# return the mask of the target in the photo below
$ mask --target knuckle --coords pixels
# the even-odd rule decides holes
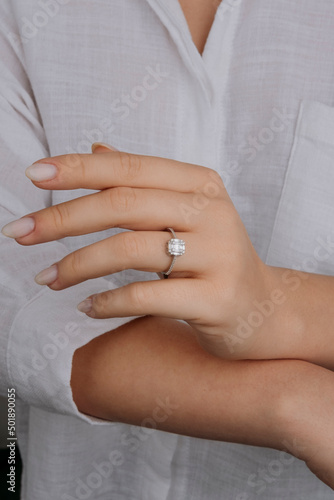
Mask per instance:
[[[222,185],[223,183],[222,179],[220,175],[216,170],[209,168],[207,168],[206,177],[206,178],[208,182],[211,181],[219,185]]]
[[[112,291],[106,291],[93,296],[93,308],[99,312],[99,314],[103,314],[108,312],[108,310],[110,302],[110,296],[112,293]]]
[[[142,159],[139,155],[135,155],[125,152],[121,152],[119,156],[120,163],[122,176],[126,182],[131,183],[135,177],[139,175],[142,169]]]
[[[203,185],[202,190],[207,197],[214,198],[221,196],[225,190],[223,182],[221,177],[218,172],[212,169],[207,168],[204,175]]]
[[[61,174],[60,174],[63,179],[71,178],[72,174],[71,170],[77,170],[80,172],[80,176],[85,174],[84,167],[85,169],[85,163],[83,158],[81,154],[77,153],[70,153],[72,154],[61,155],[56,158],[56,163],[59,169]],[[53,158],[53,163],[55,162],[55,158]]]
[[[72,153],[74,154],[67,155],[63,157],[64,161],[63,166],[66,168],[70,169],[75,168],[75,169],[80,171],[84,170],[85,166],[85,164],[84,159],[82,155],[77,153]]]
[[[228,200],[222,202],[222,205],[226,220],[226,224],[230,227],[234,229],[240,226],[240,224],[241,220],[239,215],[233,204]]]
[[[240,219],[236,210],[230,199],[218,198],[211,201],[210,208],[210,219],[213,224],[226,229],[230,229],[235,235],[235,228],[239,226],[240,222]]]
[[[51,209],[51,214],[53,222],[53,224],[56,230],[57,230],[62,234],[63,234],[69,219],[69,213],[67,207],[66,209],[66,204],[61,204],[59,205],[54,205]]]
[[[80,251],[75,251],[67,257],[68,259],[68,265],[71,275],[76,277],[79,276],[82,272],[83,267],[82,262],[82,255]]]
[[[240,287],[236,286],[236,282],[233,280],[221,286],[217,286],[215,289],[214,296],[216,298],[215,303],[218,304],[224,304],[225,311],[236,311],[236,306],[240,303],[242,298],[242,294],[240,294]]]
[[[82,156],[78,153],[73,153],[66,155],[66,165],[70,168],[78,168],[80,169],[83,163],[83,161]]]
[[[154,295],[153,288],[148,283],[142,284],[144,283],[134,283],[130,286],[129,295],[130,303],[133,305],[134,309],[139,311],[145,310],[149,307],[152,302]]]
[[[121,240],[121,251],[126,260],[132,261],[136,261],[145,254],[145,244],[143,239],[138,237],[135,233],[125,232],[127,233],[122,233]]]
[[[77,161],[76,165],[79,172],[80,180],[83,185],[85,185],[89,183],[89,171],[87,167],[87,165],[81,155],[79,155],[79,159],[78,157],[76,161]]]
[[[115,187],[105,191],[105,195],[107,199],[108,208],[113,211],[120,212],[127,212],[131,210],[135,206],[136,202],[136,192],[134,188],[130,187]]]

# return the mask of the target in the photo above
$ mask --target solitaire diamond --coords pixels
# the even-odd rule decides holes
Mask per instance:
[[[185,252],[185,243],[183,240],[179,239],[171,238],[167,243],[167,253],[172,256],[180,256],[184,254]]]
[[[171,228],[166,228],[166,231],[170,231],[172,234],[173,238],[168,241],[166,246],[167,254],[171,256],[172,257],[172,261],[167,271],[162,273],[164,279],[168,278],[168,277],[173,269],[177,256],[181,256],[186,253],[185,252],[185,241],[177,238],[175,233],[173,229]]]

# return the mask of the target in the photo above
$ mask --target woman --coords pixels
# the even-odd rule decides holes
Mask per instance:
[[[12,384],[18,394],[18,433],[24,463],[23,498],[155,498],[223,498],[243,500],[254,498],[331,498],[332,492],[309,471],[303,461],[329,486],[334,487],[332,411],[334,407],[331,338],[333,279],[333,241],[331,236],[333,169],[333,66],[328,55],[332,46],[333,8],[329,0],[308,0],[301,12],[292,2],[230,1],[220,5],[159,0],[55,2],[22,2],[4,3],[2,95],[3,224],[15,216],[19,221],[5,226],[2,239],[3,303],[3,392]],[[186,246],[184,255],[176,257],[164,247],[174,234]],[[87,148],[95,141],[113,144],[120,152],[96,144],[92,155]],[[79,308],[89,316],[75,312],[76,303],[88,297]],[[35,164],[26,171],[31,183],[23,175],[29,161]]]

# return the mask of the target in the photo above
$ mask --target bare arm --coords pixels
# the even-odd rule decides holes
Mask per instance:
[[[269,267],[273,279],[270,290],[275,290],[276,296],[281,298],[275,305],[274,312],[264,322],[262,328],[264,332],[263,345],[264,355],[267,348],[265,337],[270,337],[271,342],[276,339],[277,353],[277,357],[302,359],[322,366],[329,369],[334,370],[334,350],[333,333],[334,311],[333,305],[334,297],[334,277],[291,270],[282,268]]]
[[[278,360],[274,361],[225,361],[206,352],[199,346],[189,326],[169,319],[146,317],[132,322],[97,338],[75,352],[71,383],[75,402],[81,412],[109,420],[151,426],[153,421],[157,428],[166,431],[204,438],[283,449],[309,462],[309,466],[324,480],[334,486],[334,465],[325,454],[333,452],[328,443],[334,443],[334,434],[331,415],[334,409],[334,374],[326,369],[301,361]],[[320,451],[320,456],[313,458]]]

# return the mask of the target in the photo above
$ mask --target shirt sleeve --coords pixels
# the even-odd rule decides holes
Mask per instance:
[[[95,337],[128,322],[127,318],[100,320],[93,320],[76,310],[76,305],[90,294],[111,288],[111,282],[103,278],[91,280],[57,293],[46,287],[42,288],[34,282],[34,276],[41,270],[64,257],[69,252],[62,242],[52,242],[31,246],[21,246],[14,240],[0,234],[0,322],[1,326],[0,345],[0,393],[6,396],[8,387],[15,387],[18,397],[27,403],[48,411],[75,416],[90,423],[109,423],[102,420],[87,416],[79,412],[73,400],[70,384],[71,368],[74,351]],[[9,2],[3,1],[0,8],[0,227],[31,212],[37,211],[51,204],[51,192],[35,188],[24,172],[27,166],[49,154],[47,141],[38,110],[24,66],[24,46],[13,33],[18,32]]]

